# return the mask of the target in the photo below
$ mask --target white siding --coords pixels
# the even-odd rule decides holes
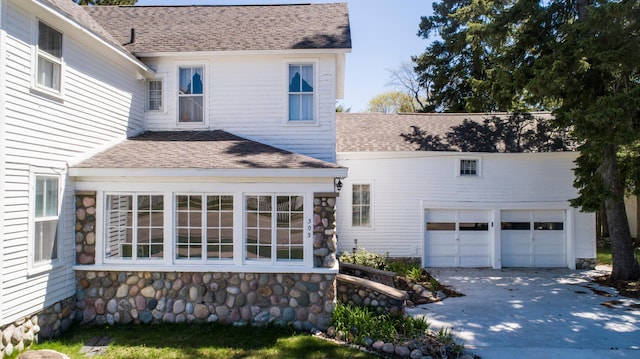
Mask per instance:
[[[134,65],[97,44],[76,28],[62,22],[46,13],[30,14],[18,7],[30,5],[25,2],[6,2],[7,6],[3,15],[3,27],[6,31],[6,43],[2,43],[3,56],[0,60],[5,77],[2,83],[3,113],[2,185],[4,202],[2,207],[3,227],[1,250],[3,254],[1,283],[2,309],[0,325],[32,313],[57,301],[73,295],[75,285],[72,267],[75,263],[74,204],[74,183],[65,178],[67,162],[85,156],[98,147],[143,129],[143,82],[136,80],[136,69]],[[28,245],[30,241],[28,224],[32,210],[29,205],[30,173],[35,168],[49,169],[61,174],[60,182],[63,186],[62,208],[59,221],[62,265],[43,272],[29,272]],[[36,15],[63,33],[63,92],[60,98],[45,96],[32,88]]]
[[[163,112],[147,112],[147,129],[152,130],[185,130],[194,129],[193,125],[177,125],[177,66],[205,65],[205,123],[197,128],[204,129],[221,129],[234,134],[280,148],[335,163],[335,104],[336,70],[335,55],[326,55],[306,58],[302,57],[289,58],[281,55],[254,55],[218,55],[209,57],[191,58],[186,62],[184,58],[146,59],[147,63],[164,77],[165,107]],[[316,61],[318,120],[313,124],[287,124],[288,111],[287,102],[287,64],[289,60],[298,62],[305,61]]]
[[[568,200],[578,195],[572,184],[575,153],[499,154],[428,152],[371,152],[367,153],[338,153],[338,164],[349,168],[349,177],[344,180],[344,186],[338,201],[338,216],[337,229],[339,236],[339,252],[350,251],[354,245],[354,239],[358,239],[358,245],[368,250],[393,256],[422,257],[424,234],[423,214],[425,208],[474,208],[498,211],[502,209],[561,209],[575,211],[575,257],[594,258],[594,215],[577,212],[569,207]],[[368,228],[351,226],[351,186],[355,183],[372,183],[372,226]],[[462,157],[479,159],[481,176],[456,176],[456,164]]]

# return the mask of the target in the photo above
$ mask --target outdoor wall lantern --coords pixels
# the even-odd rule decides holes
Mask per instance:
[[[336,191],[336,192],[340,192],[343,186],[343,184],[340,178],[334,178],[334,183]]]

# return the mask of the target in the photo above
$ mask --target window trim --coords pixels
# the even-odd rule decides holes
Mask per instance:
[[[319,83],[319,59],[315,58],[293,58],[285,60],[283,80],[285,80],[284,89],[284,100],[285,106],[284,121],[287,126],[318,126],[319,124]],[[312,94],[313,94],[313,120],[291,120],[289,116],[289,94],[290,96],[289,87],[289,69],[291,65],[296,66],[302,66],[311,65],[313,68],[313,81],[314,85]]]
[[[482,178],[482,161],[480,157],[456,157],[455,174],[456,177],[465,178]],[[475,161],[476,165],[476,174],[461,174],[463,160],[464,161]]]
[[[62,242],[64,222],[64,217],[62,211],[64,198],[63,193],[64,183],[62,174],[62,170],[58,171],[54,169],[36,168],[31,168],[29,178],[29,204],[28,227],[28,275],[32,275],[51,270],[64,264],[64,256]],[[36,262],[35,257],[36,235],[35,226],[38,221],[35,212],[36,208],[36,192],[37,180],[39,177],[54,178],[58,180],[57,197],[57,220],[56,233],[57,239],[55,244],[56,246],[57,258]]]
[[[34,29],[33,40],[33,47],[34,51],[32,59],[32,89],[37,92],[59,99],[63,96],[65,74],[64,47],[65,39],[64,32],[60,31],[58,28],[51,25],[47,22],[39,18],[35,18],[33,29]],[[41,23],[61,34],[60,53],[60,59],[40,49],[39,42],[39,31]],[[39,68],[39,61],[41,57],[55,64],[59,65],[59,89],[40,84],[38,80]]]
[[[374,229],[374,215],[373,207],[374,199],[373,195],[374,191],[374,186],[373,182],[361,181],[353,181],[350,185],[350,210],[349,214],[350,218],[349,224],[351,228],[366,229]],[[362,186],[367,184],[369,187],[369,223],[363,225],[361,222],[358,226],[354,224],[353,211],[354,207],[353,198],[354,186]]]
[[[180,127],[193,128],[205,127],[207,123],[207,88],[208,84],[207,71],[207,65],[202,62],[187,62],[183,63],[178,63],[175,68],[176,70],[175,76],[176,82],[173,90],[176,96],[176,104],[175,111],[176,125]],[[180,70],[183,68],[196,68],[198,67],[202,68],[202,95],[201,93],[202,101],[202,122],[184,122],[180,121],[180,97],[197,97],[195,96],[186,96],[180,94]]]

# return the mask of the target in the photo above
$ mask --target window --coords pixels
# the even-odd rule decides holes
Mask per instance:
[[[124,259],[131,260],[140,259],[144,260],[155,259],[162,259],[164,254],[164,197],[160,195],[136,194],[117,194],[115,195],[107,195],[106,232],[107,238],[106,242],[105,255],[107,259]]]
[[[36,81],[39,86],[45,87],[59,92],[61,88],[62,49],[62,33],[61,33],[42,22],[38,22],[37,59],[37,68]]]
[[[162,99],[163,95],[162,88],[162,80],[151,80],[147,82],[147,111],[161,111],[162,109],[163,103]]]
[[[303,261],[304,215],[304,197],[293,195],[252,195],[245,198],[246,221],[245,238],[246,252],[245,259],[252,260],[279,261]]]
[[[233,196],[227,195],[177,195],[175,200],[176,210],[176,259],[233,259]]]
[[[38,263],[49,262],[58,259],[58,238],[57,234],[58,222],[59,194],[59,181],[58,177],[36,175],[35,196],[34,231],[33,259],[34,263]]]
[[[477,176],[478,174],[478,161],[476,160],[462,159],[459,164],[460,168],[459,169],[459,175],[462,176]]]
[[[369,226],[370,224],[371,198],[370,193],[370,185],[364,184],[354,184],[352,191],[352,226]]]
[[[179,115],[178,123],[202,123],[204,118],[203,72],[203,67],[179,67],[179,89],[178,93],[179,101],[179,107],[178,111]]]
[[[312,64],[300,65],[290,64],[288,73],[289,79],[288,99],[289,103],[289,121],[314,121],[314,68]]]

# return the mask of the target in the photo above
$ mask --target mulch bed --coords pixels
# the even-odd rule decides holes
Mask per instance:
[[[640,299],[640,280],[630,281],[612,281],[609,275],[605,275],[598,277],[594,278],[595,282],[601,285],[616,288],[620,295],[631,298]]]

